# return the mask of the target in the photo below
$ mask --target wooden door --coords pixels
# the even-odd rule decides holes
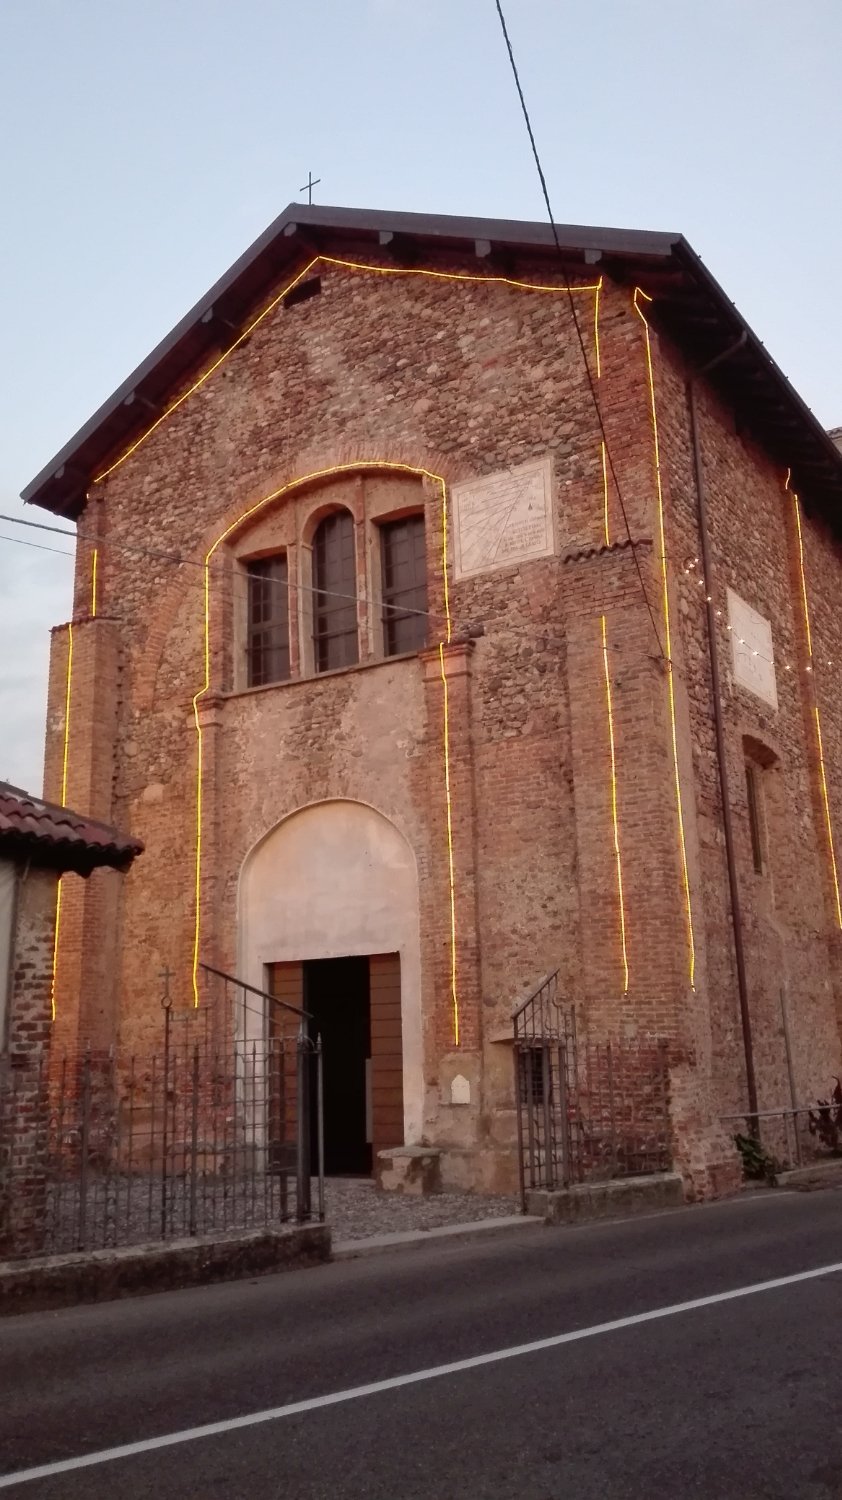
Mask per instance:
[[[398,953],[370,956],[371,1092],[372,1153],[375,1160],[377,1151],[404,1144],[403,1081],[400,962]]]

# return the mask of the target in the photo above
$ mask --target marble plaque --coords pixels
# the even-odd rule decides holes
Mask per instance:
[[[453,1079],[451,1083],[451,1104],[456,1105],[469,1105],[471,1101],[471,1092],[469,1080],[463,1075],[457,1074]]]
[[[454,486],[452,493],[454,528],[454,569],[456,580],[552,553],[555,549],[552,459],[547,457],[473,481]]]
[[[735,681],[775,709],[778,705],[771,623],[728,587],[727,592],[728,623],[731,628],[733,669]]]

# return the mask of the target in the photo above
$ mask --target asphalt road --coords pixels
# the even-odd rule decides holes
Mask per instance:
[[[557,1230],[533,1226],[456,1246],[447,1244],[242,1283],[8,1320],[0,1324],[0,1476],[334,1394],[337,1402],[273,1418],[0,1488],[25,1500],[167,1500],[196,1495],[205,1500],[457,1500],[690,1500],[839,1500],[842,1495],[842,1191],[764,1196],[623,1223]],[[574,1339],[359,1395],[342,1395],[363,1386],[565,1335]],[[674,1306],[790,1276],[786,1285],[686,1308]]]

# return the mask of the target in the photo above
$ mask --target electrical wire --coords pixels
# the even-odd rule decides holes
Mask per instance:
[[[52,533],[76,542],[82,540],[97,546],[105,553],[110,547],[174,564],[194,567],[205,573],[206,562],[179,553],[149,548],[138,544],[96,539],[78,529],[75,534],[59,527],[1,513],[0,521]],[[299,582],[289,583],[260,575],[262,585],[270,584],[288,591],[295,590],[322,598],[333,598],[356,604],[358,596],[321,588]],[[382,599],[381,606],[385,614],[387,610],[403,615],[419,616],[441,624],[447,619],[445,614],[389,603]],[[1,539],[70,557],[74,555],[42,544],[25,541],[21,538],[0,536]],[[235,574],[234,578],[250,576],[247,566],[244,575]],[[194,586],[204,592],[204,582]],[[206,566],[211,571],[212,564]]]
[[[545,177],[519,75],[501,1],[495,0],[495,4],[537,171],[568,298],[573,323],[580,349],[590,391],[626,531],[631,548],[642,592],[662,659],[667,660],[655,615],[648,593],[637,553],[637,545],[632,537],[626,506],[611,452],[597,391],[591,371],[584,339],[575,305],[572,288],[568,277]]]
[[[74,559],[74,553],[68,552],[63,549],[51,547],[46,544],[29,541],[28,539],[0,534],[0,541],[6,541],[31,548]],[[71,535],[69,532],[64,535]]]

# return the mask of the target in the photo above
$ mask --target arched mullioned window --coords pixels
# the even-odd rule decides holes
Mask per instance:
[[[427,594],[424,514],[414,514],[384,523],[380,526],[384,655],[388,656],[422,649],[427,639]]]
[[[313,539],[313,621],[314,661],[316,670],[322,672],[356,664],[359,659],[359,648],[356,595],[356,569],[354,523],[351,513],[344,509],[326,516],[318,526]]]
[[[248,608],[246,649],[248,686],[260,686],[287,680],[290,675],[289,604],[287,556],[284,552],[248,561],[246,565],[248,585]]]

